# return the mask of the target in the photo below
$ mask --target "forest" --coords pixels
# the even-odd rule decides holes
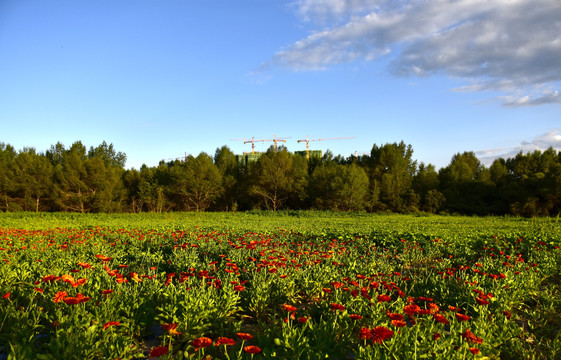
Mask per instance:
[[[373,145],[370,155],[344,157],[327,151],[323,156],[310,158],[289,152],[285,147],[271,147],[255,161],[241,162],[227,146],[218,147],[213,156],[203,152],[170,162],[162,161],[154,168],[144,165],[139,169],[125,169],[126,155],[105,142],[89,149],[79,140],[67,148],[59,142],[41,154],[31,147],[17,151],[11,145],[0,142],[0,211],[121,213],[187,211],[228,211],[306,209],[317,210],[480,215],[555,216],[561,212],[561,153],[552,148],[528,153],[518,153],[514,158],[496,159],[488,168],[482,164],[473,152],[456,153],[446,167],[436,170],[434,165],[413,160],[413,147],[402,142]]]

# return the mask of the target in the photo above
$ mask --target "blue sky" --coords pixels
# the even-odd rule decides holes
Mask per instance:
[[[127,167],[154,166],[163,160],[204,152],[213,155],[217,147],[228,145],[236,154],[251,150],[251,145],[230,139],[259,139],[286,138],[289,151],[306,149],[297,139],[354,138],[311,142],[309,147],[347,156],[356,153],[369,153],[373,145],[403,141],[413,147],[415,160],[443,168],[457,152],[472,151],[487,164],[496,156],[508,157],[520,151],[545,150],[549,145],[561,151],[561,3],[557,0],[208,0],[121,0],[117,1],[93,0],[0,0],[0,140],[17,148],[34,147],[41,153],[60,140],[67,147],[80,139],[88,148],[106,141],[127,155]],[[264,152],[271,142],[256,143],[256,150]]]

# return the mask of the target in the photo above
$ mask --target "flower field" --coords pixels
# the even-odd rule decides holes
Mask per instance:
[[[385,216],[295,212],[282,214],[206,214],[126,215],[0,214],[0,359],[123,359],[146,358],[175,359],[323,359],[561,359],[561,249],[561,231],[556,219],[534,220],[495,218]]]

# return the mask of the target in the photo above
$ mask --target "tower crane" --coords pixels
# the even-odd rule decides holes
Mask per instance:
[[[243,141],[245,145],[246,144],[251,143],[252,145],[252,150],[251,154],[255,154],[255,143],[258,142],[266,142],[271,141],[273,142],[275,147],[275,152],[277,149],[277,144],[278,142],[282,142],[286,143],[286,138],[277,138],[275,134],[273,139],[256,139],[253,137],[250,139],[230,139],[233,141]]]
[[[335,138],[317,139],[309,139],[309,136],[307,136],[306,139],[297,140],[298,143],[305,142],[306,144],[306,157],[309,161],[309,142],[314,141],[324,141],[331,140],[350,139],[355,137],[339,137]]]

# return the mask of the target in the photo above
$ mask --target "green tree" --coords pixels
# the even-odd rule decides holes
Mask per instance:
[[[222,177],[219,169],[215,166],[211,157],[205,153],[200,153],[197,157],[189,156],[185,164],[177,163],[172,166],[170,170],[173,184],[172,186],[173,192],[181,202],[184,209],[199,211],[204,211],[209,208],[212,203],[222,192]]]
[[[140,169],[140,179],[139,184],[138,201],[140,209],[144,209],[151,212],[162,212],[169,209],[169,201],[166,189],[168,189],[171,182],[169,168],[163,161],[156,167],[148,167],[144,164]]]
[[[440,169],[439,174],[440,188],[446,200],[445,206],[447,210],[460,213],[469,214],[487,215],[492,212],[493,194],[494,187],[490,179],[490,171],[483,166],[473,152],[455,153],[447,167]]]
[[[60,208],[67,211],[79,212],[83,213],[88,212],[91,199],[91,195],[84,180],[88,177],[85,166],[86,156],[86,149],[80,141],[76,141],[69,149],[64,151],[61,156],[60,163],[55,166],[54,175],[56,185],[57,201]]]
[[[106,166],[115,168],[119,168],[123,169],[125,165],[126,161],[126,154],[121,152],[117,152],[114,148],[113,144],[107,144],[104,140],[99,146],[95,147],[91,147],[88,153],[88,158],[99,158],[104,162]]]
[[[543,152],[537,150],[533,152],[525,154],[521,152],[513,158],[507,160],[506,163],[512,181],[508,186],[510,197],[510,209],[515,215],[533,216],[553,214],[559,211],[561,199],[559,197],[559,177],[561,162],[561,152],[556,152],[552,147]]]
[[[305,158],[291,154],[287,151],[285,147],[279,147],[277,151],[271,146],[268,151],[259,158],[255,164],[249,168],[249,176],[251,183],[249,190],[250,195],[256,197],[261,205],[268,209],[276,210],[282,208],[291,198],[293,204],[304,200],[306,195],[307,177],[307,166]]]
[[[216,149],[214,158],[214,162],[219,171],[222,178],[222,188],[221,195],[215,199],[216,209],[228,211],[237,209],[236,194],[236,187],[238,180],[238,166],[235,154],[226,146],[221,147]]]
[[[400,212],[406,211],[416,206],[417,197],[412,192],[412,183],[416,168],[416,162],[412,158],[413,150],[411,145],[406,145],[402,140],[400,143],[386,144],[380,147],[374,144],[370,156],[366,161],[369,171],[369,175],[372,194],[376,194],[373,200],[377,198],[380,200],[372,203],[374,209],[388,210]]]
[[[413,179],[412,185],[414,192],[420,196],[420,209],[427,212],[434,213],[438,211],[445,203],[445,196],[438,190],[439,186],[438,172],[435,169],[434,165],[430,164],[426,165],[421,162]]]
[[[134,213],[142,212],[142,205],[139,199],[141,176],[140,171],[133,168],[124,172],[123,177],[123,183],[126,190],[126,200],[130,207],[129,210]]]
[[[310,189],[309,193],[312,198],[312,202],[315,207],[319,209],[344,210],[362,210],[366,207],[366,202],[369,186],[369,181],[364,169],[354,164],[350,165],[342,165],[334,163],[329,163],[322,166],[317,166],[313,172],[309,183]]]
[[[91,148],[88,153],[85,146],[78,140],[66,151],[59,145],[52,147],[47,157],[56,163],[55,170],[55,177],[57,188],[59,206],[67,210],[81,212],[111,212],[120,211],[122,200],[125,195],[122,179],[123,168],[121,166],[124,159],[124,154],[114,152],[112,145],[108,146],[104,143],[96,148]]]
[[[39,212],[41,201],[51,193],[52,181],[52,175],[53,167],[47,158],[36,153],[35,149],[31,148],[25,148],[18,153],[13,162],[13,175],[16,182],[16,191],[23,209],[27,211],[32,210]]]
[[[2,198],[2,208],[7,211],[10,210],[11,195],[16,187],[16,183],[14,179],[13,171],[12,169],[14,160],[17,154],[15,150],[11,145],[0,142],[0,194]]]

